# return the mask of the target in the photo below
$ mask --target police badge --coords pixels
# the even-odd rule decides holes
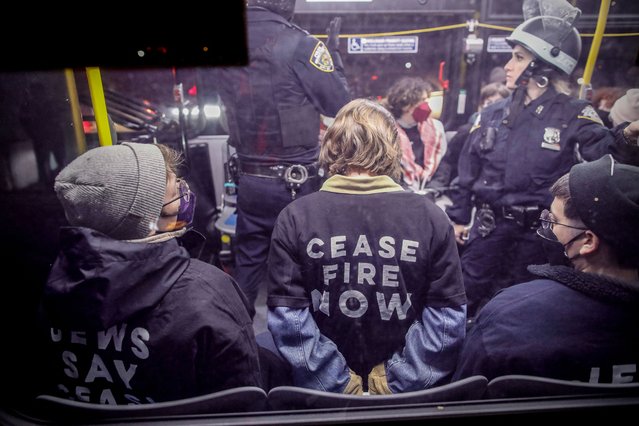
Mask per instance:
[[[560,146],[560,130],[556,128],[550,127],[546,127],[544,130],[543,140],[541,144],[542,148],[551,150],[556,151],[560,151],[561,147]]]
[[[315,67],[321,71],[329,73],[334,71],[334,64],[331,56],[327,47],[320,40],[316,46],[311,55],[309,59],[310,63]]]

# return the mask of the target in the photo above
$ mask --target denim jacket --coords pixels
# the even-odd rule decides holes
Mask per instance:
[[[448,381],[454,370],[459,352],[465,336],[466,304],[458,307],[435,308],[427,307],[422,312],[421,321],[415,321],[405,336],[406,345],[394,353],[384,364],[387,374],[388,386],[393,393],[422,390],[442,384]],[[268,317],[268,326],[279,352],[292,366],[294,384],[298,386],[325,391],[341,393],[349,382],[349,368],[346,361],[333,342],[321,334],[308,308],[297,309],[283,307],[269,308]]]

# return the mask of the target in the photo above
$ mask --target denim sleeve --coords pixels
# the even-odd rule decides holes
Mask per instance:
[[[285,358],[291,366],[295,386],[337,393],[342,393],[350,379],[349,368],[343,356],[332,341],[321,334],[319,329],[310,313],[308,308],[270,307],[268,313],[268,327],[273,337],[275,344],[283,358]]]
[[[454,372],[466,331],[466,304],[456,307],[434,308],[428,307],[423,310],[421,321],[416,321],[409,329],[406,335],[404,348],[394,353],[386,363],[387,378],[389,389],[394,393],[422,390],[447,383]]]

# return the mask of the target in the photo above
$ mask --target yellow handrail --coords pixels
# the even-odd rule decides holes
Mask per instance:
[[[407,35],[432,32],[440,31],[463,28],[468,27],[468,22],[437,27],[398,31],[390,32],[371,33],[357,34],[340,34],[338,38],[365,37],[384,37],[402,35]],[[476,21],[475,26],[486,28],[512,32],[515,28],[496,25],[477,22]],[[600,37],[628,37],[639,36],[639,32],[631,32],[627,33],[602,33]],[[593,37],[597,35],[597,32],[593,33],[581,33],[581,37]],[[314,36],[321,39],[329,36],[326,34],[315,34]],[[602,0],[606,3],[610,4],[610,0]],[[607,18],[607,11],[606,13],[606,20]]]
[[[104,93],[100,71],[98,67],[87,67],[86,69],[88,81],[98,133],[100,146],[112,145],[112,141]]]
[[[606,24],[610,5],[610,0],[602,0],[594,36],[587,60],[584,72],[583,79],[580,89],[579,98],[583,100],[586,96],[586,90],[590,85],[593,71],[600,47]]]
[[[64,71],[67,89],[72,115],[76,147],[78,154],[84,153],[87,149],[83,126],[83,120],[82,120],[80,104],[78,97],[77,88],[75,81],[74,74],[72,69],[65,69]]]

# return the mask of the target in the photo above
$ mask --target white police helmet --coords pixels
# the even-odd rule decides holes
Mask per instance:
[[[579,33],[570,22],[554,16],[538,16],[529,19],[518,26],[506,40],[511,46],[520,45],[527,49],[539,60],[566,75],[570,75],[575,68],[580,56],[582,43]]]

